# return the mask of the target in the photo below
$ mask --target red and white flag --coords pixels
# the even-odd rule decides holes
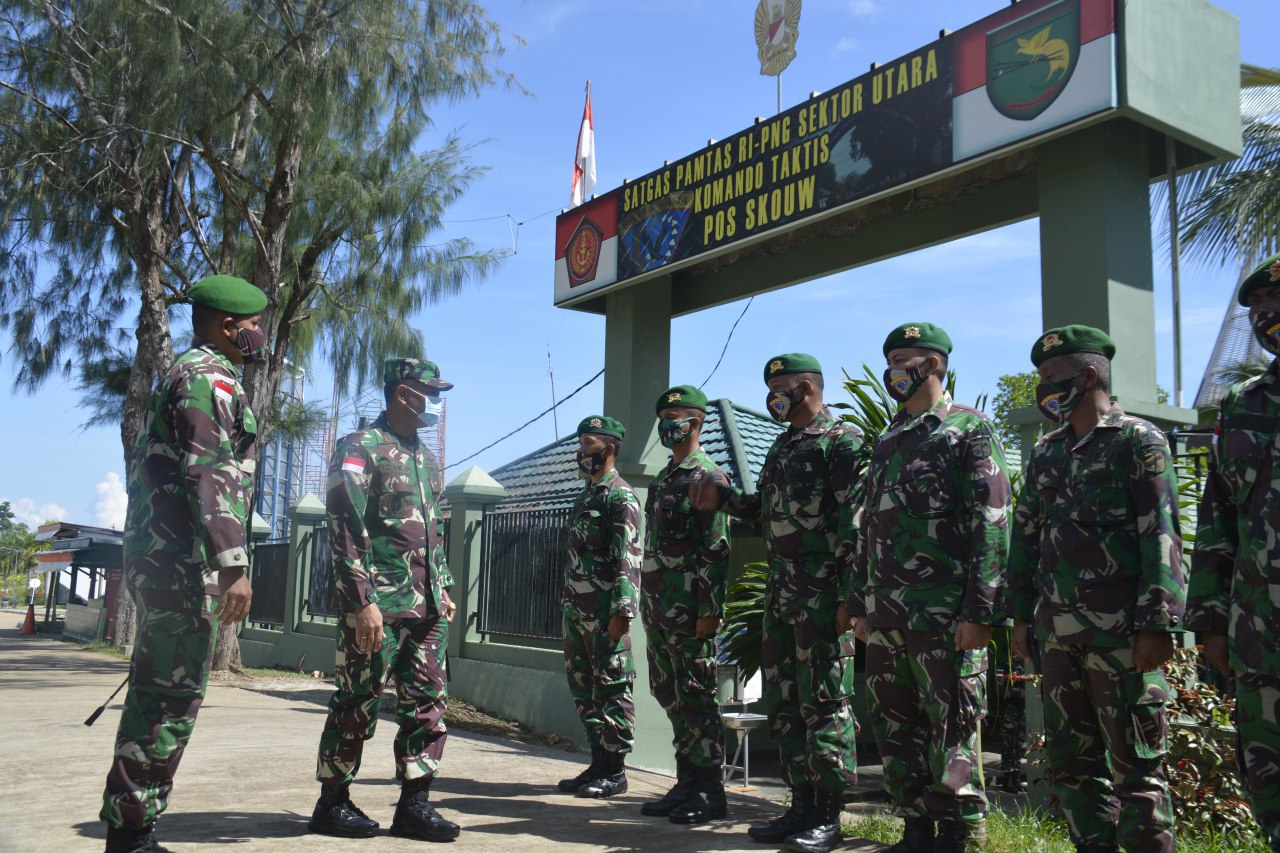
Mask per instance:
[[[576,207],[591,197],[597,178],[590,85],[588,80],[585,107],[578,137],[571,190],[571,206]]]

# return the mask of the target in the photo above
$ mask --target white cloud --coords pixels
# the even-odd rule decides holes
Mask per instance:
[[[98,483],[95,487],[98,497],[94,507],[98,525],[122,531],[124,526],[127,506],[127,492],[119,475],[114,472],[108,472],[104,481]]]
[[[49,502],[39,506],[30,498],[20,498],[13,500],[0,497],[0,502],[8,501],[17,521],[22,523],[33,529],[51,519],[64,520],[68,512],[67,509],[53,502]]]
[[[840,54],[854,52],[860,48],[861,44],[859,40],[853,37],[844,37],[837,42],[833,49],[833,53]]]
[[[849,0],[848,7],[850,12],[856,17],[862,18],[876,16],[880,11],[877,0]]]

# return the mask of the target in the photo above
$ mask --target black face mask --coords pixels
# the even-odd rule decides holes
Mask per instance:
[[[771,392],[766,399],[766,410],[775,421],[782,422],[787,421],[791,410],[805,399],[808,394],[802,391],[803,383],[788,390]]]
[[[1066,380],[1059,382],[1042,382],[1036,386],[1035,397],[1039,409],[1052,421],[1061,422],[1067,418],[1078,404],[1083,392],[1076,388],[1075,384],[1085,370],[1081,370]]]
[[[900,403],[905,403],[917,392],[930,373],[922,373],[919,366],[906,368],[886,368],[883,377],[884,384],[891,397]]]
[[[605,452],[601,451],[587,452],[579,450],[576,454],[576,460],[581,476],[590,477],[603,468],[605,463]]]
[[[1280,313],[1272,311],[1258,311],[1250,320],[1255,337],[1262,348],[1273,355],[1280,354]]]

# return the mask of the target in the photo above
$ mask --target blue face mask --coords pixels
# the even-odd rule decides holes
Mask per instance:
[[[405,389],[424,399],[424,409],[419,412],[410,407],[417,416],[420,428],[427,428],[435,425],[438,421],[443,409],[443,400],[438,396],[432,396],[424,395],[411,388]]]

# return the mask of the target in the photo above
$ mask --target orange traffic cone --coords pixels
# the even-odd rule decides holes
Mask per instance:
[[[37,634],[34,610],[34,604],[30,604],[20,632],[21,635],[33,635]]]

